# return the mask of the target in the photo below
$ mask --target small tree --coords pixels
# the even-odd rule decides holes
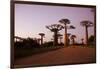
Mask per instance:
[[[74,46],[75,42],[76,35],[71,35],[71,39]]]
[[[41,37],[41,46],[43,43],[43,37],[46,35],[43,33],[39,33],[39,34]]]
[[[37,43],[41,44],[40,43],[41,39],[39,38],[37,38]]]
[[[89,44],[94,44],[95,42],[95,37],[92,35],[91,35],[88,40],[89,42]]]
[[[81,41],[83,45],[84,43],[84,39],[82,37]]]

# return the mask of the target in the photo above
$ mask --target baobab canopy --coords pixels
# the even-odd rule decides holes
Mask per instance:
[[[76,28],[72,25],[70,25],[68,29],[74,29]]]
[[[84,26],[90,27],[93,26],[93,22],[86,20],[82,21],[81,20],[81,25]]]
[[[64,27],[62,25],[58,24],[51,24],[53,25],[49,25],[45,27],[50,30],[52,32],[54,32],[54,45],[55,47],[58,43],[58,31],[62,30]]]
[[[62,19],[58,21],[61,23],[66,24],[70,24],[70,20],[68,19]]]
[[[51,31],[58,31],[64,28],[62,25],[58,24],[51,24],[53,25],[49,25],[45,27]]]

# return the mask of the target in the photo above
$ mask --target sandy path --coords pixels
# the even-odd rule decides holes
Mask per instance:
[[[95,62],[95,48],[84,48],[78,47],[72,48],[74,47],[70,47],[68,48],[62,48],[57,50],[44,53],[34,55],[26,58],[20,59],[15,61],[15,67],[22,66],[22,67],[25,66],[33,66],[42,65],[46,65],[51,64],[51,65],[55,64],[53,65],[58,64],[67,64],[82,63],[88,63]]]

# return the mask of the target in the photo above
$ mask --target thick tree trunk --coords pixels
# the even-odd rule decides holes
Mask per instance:
[[[64,46],[66,47],[68,45],[68,41],[67,32],[67,26],[65,24],[65,29],[64,40]]]
[[[41,36],[41,46],[43,43],[43,36]]]
[[[86,46],[88,46],[88,27],[87,26],[85,27],[86,31]]]
[[[58,42],[57,30],[56,32],[55,30],[54,35],[54,46],[57,46]]]

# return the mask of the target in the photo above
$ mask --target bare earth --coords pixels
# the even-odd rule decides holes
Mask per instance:
[[[54,65],[58,64],[56,65],[61,64],[69,64],[84,63],[94,63],[96,60],[96,53],[95,48],[88,48],[84,47],[86,48],[80,47],[65,47],[67,48],[63,48],[56,50],[43,53],[34,55],[32,56],[28,56],[30,57],[20,59],[15,61],[15,67],[20,67],[31,66],[46,65]]]

